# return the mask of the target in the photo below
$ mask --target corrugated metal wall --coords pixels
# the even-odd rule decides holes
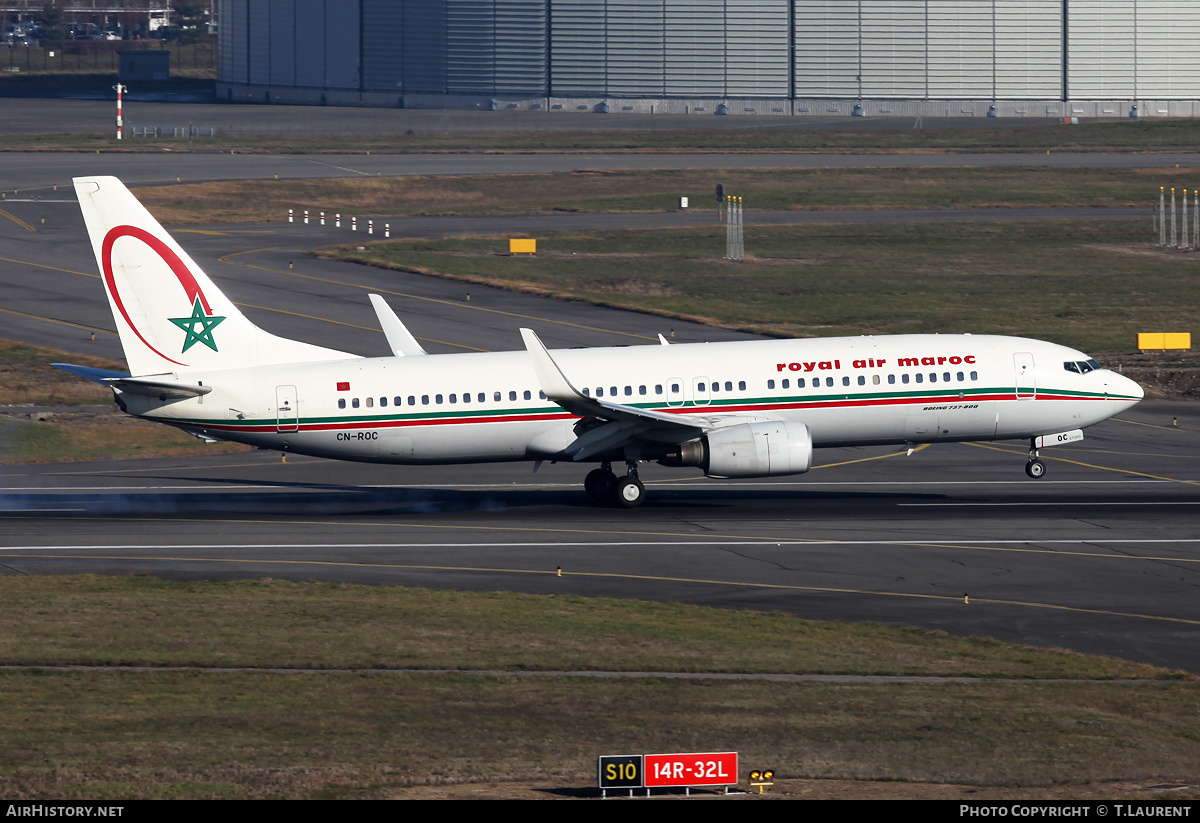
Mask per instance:
[[[1187,98],[1200,96],[1200,3],[1188,0],[1071,0],[1067,44],[1068,95],[1082,99]]]
[[[721,97],[949,100],[1183,99],[1200,97],[1200,0],[357,0],[221,0],[220,81],[244,85],[430,94],[658,98]]]

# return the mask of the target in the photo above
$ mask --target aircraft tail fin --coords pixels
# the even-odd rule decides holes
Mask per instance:
[[[277,337],[252,324],[116,177],[89,177],[74,179],[77,195],[129,367],[133,375],[153,375],[201,369],[210,370],[352,358],[356,355]]]

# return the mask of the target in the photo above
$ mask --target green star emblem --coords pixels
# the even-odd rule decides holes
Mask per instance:
[[[205,313],[198,295],[194,301],[191,317],[179,318],[167,318],[174,324],[181,328],[186,335],[182,350],[184,352],[197,343],[202,343],[214,351],[218,350],[212,334],[213,329],[227,318],[216,316],[210,316]]]

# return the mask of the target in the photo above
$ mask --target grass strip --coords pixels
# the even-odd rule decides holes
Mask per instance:
[[[0,640],[0,660],[10,663],[96,662],[340,666],[353,662],[375,666],[375,673],[3,670],[0,675],[6,710],[0,717],[0,792],[11,799],[228,798],[381,798],[415,785],[528,780],[550,787],[594,785],[594,757],[612,752],[738,750],[745,762],[769,762],[780,776],[1032,786],[1188,775],[1200,768],[1200,692],[1179,674],[1132,663],[911,629],[817,623],[784,615],[575,597],[449,592],[266,580],[206,584],[131,577],[0,577],[0,610],[8,630]],[[393,666],[555,670],[924,672],[1020,677],[1027,682],[909,683],[780,683],[757,681],[512,677],[382,671]]]
[[[1133,351],[1139,330],[1194,328],[1200,321],[1200,285],[1194,276],[1195,255],[1153,246],[1149,220],[996,224],[956,223],[852,225],[746,226],[744,262],[724,261],[724,228],[547,234],[538,238],[538,256],[508,256],[506,238],[454,238],[442,240],[393,240],[366,244],[364,252],[349,245],[322,249],[317,255],[422,273],[782,336],[813,336],[953,332],[1009,334],[1050,340],[1092,352]]]
[[[286,220],[287,210],[365,217],[396,217],[408,215],[467,215],[569,212],[648,212],[676,210],[679,196],[688,196],[691,211],[716,211],[715,187],[720,182],[728,193],[742,196],[749,210],[903,209],[1145,206],[1148,212],[1162,188],[1198,185],[1200,174],[1196,169],[1055,169],[1034,166],[1023,168],[932,168],[592,171],[558,174],[238,181],[139,188],[135,194],[160,220],[168,224],[265,222]]]
[[[679,117],[663,117],[660,126],[645,127],[644,117],[626,124],[621,115],[596,115],[597,129],[561,129],[553,115],[529,113],[523,129],[508,131],[485,113],[449,112],[457,126],[439,125],[419,133],[405,121],[398,121],[394,129],[372,134],[357,133],[349,123],[340,133],[327,133],[328,124],[288,131],[285,125],[275,134],[264,124],[244,133],[223,127],[216,137],[196,138],[191,143],[199,151],[257,151],[285,154],[332,152],[481,151],[718,151],[883,152],[1026,151],[1030,152],[1091,150],[1128,151],[1193,151],[1200,142],[1200,124],[1191,119],[1158,119],[1095,121],[1065,126],[1051,117],[1020,125],[958,120],[943,126],[937,119],[889,118],[876,127],[847,128],[837,122],[778,116],[728,118],[739,127],[714,128],[711,121],[700,117],[682,125]],[[188,138],[138,138],[133,146],[107,132],[91,134],[6,135],[5,150],[87,150],[140,151],[187,150]],[[94,88],[107,91],[113,81],[95,78]],[[935,123],[931,128],[919,127],[922,122]]]

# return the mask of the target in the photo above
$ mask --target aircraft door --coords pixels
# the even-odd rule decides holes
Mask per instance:
[[[1018,400],[1032,399],[1036,397],[1036,380],[1033,355],[1027,352],[1014,353],[1014,371],[1015,393]]]
[[[683,380],[674,376],[665,380],[666,398],[668,406],[679,406],[683,405],[684,401]]]
[[[276,386],[277,432],[298,432],[299,419],[298,412],[298,399],[295,385],[290,385]]]

